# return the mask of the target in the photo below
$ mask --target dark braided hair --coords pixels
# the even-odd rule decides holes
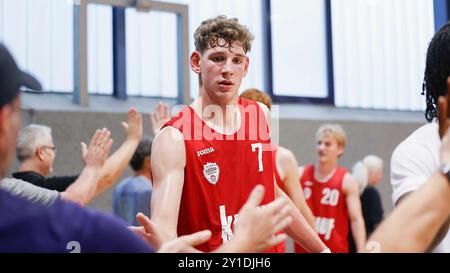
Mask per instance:
[[[422,87],[422,95],[426,95],[426,107],[425,116],[428,122],[430,122],[437,117],[437,102],[439,96],[445,96],[447,93],[447,79],[450,75],[450,23],[447,23],[434,35],[429,45],[427,53],[424,80]]]

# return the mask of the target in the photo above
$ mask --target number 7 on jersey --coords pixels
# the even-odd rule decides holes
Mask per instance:
[[[263,158],[262,143],[253,143],[251,144],[252,150],[252,152],[255,152],[257,149],[258,154],[259,172],[262,172],[264,170],[262,156]]]

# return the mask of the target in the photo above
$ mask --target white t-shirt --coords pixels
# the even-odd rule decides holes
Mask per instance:
[[[441,143],[438,131],[438,125],[435,121],[424,125],[419,128],[401,143],[397,146],[392,155],[391,162],[391,182],[393,189],[393,194],[392,196],[394,205],[400,197],[409,192],[417,190],[420,186],[424,184],[428,178],[438,170],[440,164],[439,151]],[[433,251],[436,253],[450,253],[450,231],[444,239]]]

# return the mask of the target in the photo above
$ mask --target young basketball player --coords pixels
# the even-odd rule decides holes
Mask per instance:
[[[228,19],[224,15],[204,21],[194,33],[196,51],[191,54],[190,61],[192,70],[199,75],[200,95],[190,106],[183,109],[165,125],[155,138],[152,151],[152,168],[154,176],[154,184],[152,200],[152,220],[160,229],[163,242],[178,236],[206,229],[212,230],[212,239],[197,247],[204,252],[216,249],[233,237],[233,228],[239,217],[238,212],[255,185],[261,184],[265,187],[266,193],[262,204],[269,204],[278,196],[286,198],[285,194],[275,185],[273,178],[273,168],[268,121],[269,111],[264,105],[237,97],[242,78],[246,76],[249,65],[248,52],[251,48],[252,35],[246,27],[240,24],[237,19]],[[329,251],[301,214],[294,208],[291,212],[293,220],[286,232],[310,252]],[[261,251],[280,242],[274,240],[272,245],[262,246]],[[266,251],[276,251],[272,248]]]
[[[362,250],[364,247],[366,236],[359,195],[358,184],[347,170],[338,165],[338,160],[344,152],[346,143],[346,135],[341,126],[337,125],[328,124],[320,127],[316,134],[318,161],[314,164],[308,165],[299,169],[300,180],[305,196],[307,202],[316,218],[316,227],[320,237],[332,252],[349,253],[349,248],[348,237],[350,224],[357,250]],[[304,252],[304,249],[297,245],[295,245],[295,252]]]

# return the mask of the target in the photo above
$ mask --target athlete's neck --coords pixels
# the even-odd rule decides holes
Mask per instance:
[[[212,127],[216,131],[226,134],[231,134],[235,132],[239,129],[241,121],[240,116],[240,112],[238,106],[237,99],[232,101],[227,104],[217,104],[210,99],[209,97],[205,96],[201,96],[194,100],[191,106],[194,110],[208,126]]]
[[[315,177],[317,180],[325,182],[326,181],[333,175],[338,166],[337,162],[317,162],[315,166]]]

